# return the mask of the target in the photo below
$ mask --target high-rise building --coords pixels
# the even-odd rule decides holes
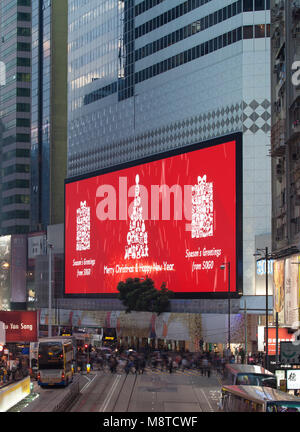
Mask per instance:
[[[31,101],[31,0],[1,0],[0,5],[0,60],[5,69],[5,80],[1,79],[0,90],[0,121],[1,125],[0,146],[0,235],[25,233],[29,230],[30,218],[30,127]]]
[[[70,0],[68,15],[68,174],[69,178],[167,151],[238,132],[242,133],[243,165],[243,291],[247,299],[248,313],[264,314],[265,297],[255,290],[256,260],[254,256],[257,237],[271,234],[271,161],[269,155],[271,123],[270,70],[270,0],[88,0]],[[61,325],[66,316],[71,324],[81,322],[80,311],[76,316],[70,310],[99,310],[90,322],[104,322],[106,327],[118,326],[118,303],[108,299],[64,299],[58,300]],[[185,322],[196,330],[190,340],[199,336],[199,312],[205,313],[202,302],[173,300],[170,311],[185,313]],[[206,304],[207,315],[227,310],[216,301],[214,310],[212,303]],[[211,333],[211,327],[201,317],[202,335]],[[103,319],[103,310],[116,312]],[[46,322],[47,309],[42,310],[42,321]],[[155,334],[155,323],[151,321],[151,334]],[[235,322],[242,317],[237,314]]]
[[[272,242],[273,250],[284,255],[299,251],[300,245],[300,134],[300,86],[296,79],[294,84],[292,78],[297,68],[294,62],[300,61],[300,1],[287,2],[273,0],[272,5],[272,128],[271,154],[272,158]]]
[[[300,75],[299,71],[300,51],[300,1],[278,1],[273,0],[271,4],[271,80],[272,122],[271,145],[272,173],[272,251],[276,258],[274,264],[274,307],[280,325],[287,326],[294,330],[298,329],[300,299],[298,294],[299,290],[300,234]]]
[[[68,177],[74,176],[109,166],[236,132],[243,132],[243,154],[244,294],[255,295],[255,235],[271,233],[271,187],[270,160],[268,153],[270,142],[270,78],[269,73],[270,57],[270,2],[263,0],[225,1],[217,0],[175,1],[171,0],[157,1],[95,1],[75,0],[69,2],[69,29],[68,158]]]
[[[62,0],[54,2],[41,0],[32,0],[32,113],[31,136],[31,231],[46,230],[49,224],[62,223],[64,218],[63,200],[64,194],[63,190],[66,173],[67,135],[67,9],[67,0]]]
[[[31,213],[30,226],[30,234],[28,238],[28,275],[27,279],[28,299],[28,307],[32,308],[39,307],[41,301],[47,302],[48,296],[48,263],[46,237],[45,233],[49,225],[63,224],[64,218],[64,182],[66,175],[67,157],[67,66],[68,0],[55,1],[41,0],[32,0],[32,111],[31,134],[31,183],[30,206]],[[61,260],[58,256],[57,247],[53,252],[52,269],[54,275]],[[56,286],[57,277],[53,276],[54,286]],[[43,280],[39,277],[42,268]]]

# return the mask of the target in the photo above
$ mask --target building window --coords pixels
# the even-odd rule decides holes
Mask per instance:
[[[18,57],[17,60],[17,66],[22,67],[30,67],[31,65],[31,59],[29,58],[24,58]]]
[[[253,11],[253,0],[243,0],[243,11],[246,12]]]
[[[26,103],[17,103],[17,112],[30,112],[30,104]]]
[[[17,15],[17,20],[20,21],[30,21],[31,19],[31,14],[29,13],[18,12]]]
[[[22,42],[18,42],[17,45],[17,50],[20,51],[27,51],[27,52],[31,51],[31,44],[29,43]]]
[[[265,36],[265,25],[263,24],[259,25],[255,25],[255,38],[264,38]]]
[[[30,37],[31,35],[31,28],[25,27],[26,28],[22,27],[18,27],[17,30],[17,35],[19,36]]]
[[[29,73],[17,73],[17,81],[26,82],[30,82],[31,76],[31,74]]]
[[[253,37],[253,27],[252,25],[250,26],[244,26],[243,29],[243,39],[252,39]]]
[[[18,6],[31,6],[31,0],[18,0]]]
[[[30,89],[26,88],[24,88],[18,87],[17,90],[17,96],[22,97],[30,97],[31,91],[30,93]]]
[[[265,10],[265,0],[255,0],[255,11],[264,10]]]

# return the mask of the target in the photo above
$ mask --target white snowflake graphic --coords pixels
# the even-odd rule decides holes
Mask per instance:
[[[90,207],[87,207],[85,200],[84,202],[80,202],[80,208],[77,209],[77,219],[76,242],[76,251],[90,250]]]
[[[145,223],[143,219],[143,213],[141,203],[140,191],[139,180],[139,175],[136,175],[136,179],[135,194],[133,210],[132,214],[130,218],[130,222],[129,231],[127,235],[127,245],[125,248],[125,259],[139,259],[143,257],[148,257],[148,235],[145,228]]]
[[[206,237],[213,236],[213,183],[208,183],[206,174],[202,178],[198,175],[198,184],[192,187],[192,211],[191,234],[192,238],[202,238]]]

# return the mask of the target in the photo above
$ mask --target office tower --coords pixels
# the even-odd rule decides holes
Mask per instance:
[[[49,224],[62,223],[64,218],[63,204],[64,196],[63,190],[66,171],[67,132],[67,0],[50,2],[52,1],[32,0],[32,7],[32,103],[31,150],[31,231],[46,230]]]
[[[0,86],[0,121],[1,125],[0,146],[0,163],[1,167],[0,180],[0,235],[25,233],[29,230],[30,216],[30,122],[31,100],[31,0],[13,0],[5,1],[1,0],[0,5],[0,60],[5,66],[6,77]]]
[[[171,0],[159,1],[93,1],[75,0],[69,2],[69,41],[68,146],[68,177],[74,176],[128,161],[236,132],[243,132],[243,242],[244,294],[255,295],[255,235],[271,233],[271,180],[269,151],[270,139],[270,2],[263,0],[225,1],[217,0],[175,1]]]

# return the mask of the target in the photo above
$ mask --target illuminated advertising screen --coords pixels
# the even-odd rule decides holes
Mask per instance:
[[[241,193],[242,189],[241,166],[241,135],[237,134],[223,139],[211,141],[109,169],[84,177],[73,178],[65,181],[65,294],[112,297],[116,296],[118,283],[129,278],[152,278],[157,289],[164,283],[179,297],[225,297],[229,291],[235,293],[241,289],[242,271],[242,250]]]

